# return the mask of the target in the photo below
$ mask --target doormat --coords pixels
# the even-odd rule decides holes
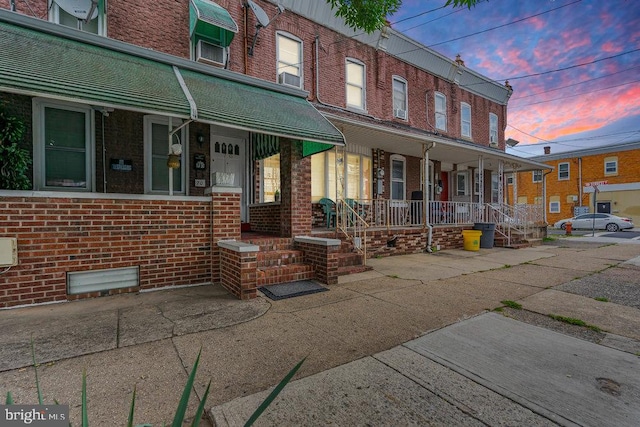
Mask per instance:
[[[321,286],[315,282],[306,280],[298,281],[280,284],[259,287],[258,290],[265,294],[268,297],[273,300],[278,300],[316,293],[321,292],[328,291],[329,289]]]

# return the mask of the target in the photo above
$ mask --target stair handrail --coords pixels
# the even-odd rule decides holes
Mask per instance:
[[[336,228],[340,231],[348,238],[352,239],[354,248],[363,255],[363,264],[366,265],[367,247],[367,229],[370,225],[366,221],[352,206],[343,199],[338,199],[336,206]],[[356,240],[360,242],[360,244],[356,244]],[[356,200],[355,204],[360,205]]]

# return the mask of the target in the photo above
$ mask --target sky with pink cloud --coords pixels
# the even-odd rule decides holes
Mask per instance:
[[[442,8],[446,0],[404,0],[401,9],[389,19],[395,29],[452,59],[459,53],[466,66],[500,83],[508,79],[514,91],[508,105],[508,122],[505,136],[518,140],[522,145],[572,140],[583,135],[592,138],[602,134],[609,143],[640,141],[640,0],[498,0],[482,1],[470,9]]]

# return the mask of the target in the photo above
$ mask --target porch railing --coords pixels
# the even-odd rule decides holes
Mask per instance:
[[[421,227],[425,225],[425,217],[429,225],[467,225],[480,222],[496,223],[496,232],[505,236],[510,241],[514,231],[527,235],[538,229],[543,223],[543,205],[528,205],[520,204],[513,206],[504,204],[446,201],[430,201],[425,204],[422,200],[354,199],[339,200],[337,212],[339,228],[348,236],[352,236],[355,229],[365,227],[390,228]]]

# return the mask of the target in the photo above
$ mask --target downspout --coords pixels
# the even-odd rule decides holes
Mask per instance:
[[[553,170],[549,170],[549,171],[543,174],[543,220],[546,225],[547,221],[547,211],[546,186],[546,176],[553,172]]]
[[[244,68],[244,74],[247,75],[248,73],[248,34],[247,30],[248,24],[248,4],[244,2],[242,6],[243,10],[244,19],[243,32],[243,41],[244,45],[243,56],[244,64],[243,62]]]
[[[582,180],[582,158],[580,157],[578,158],[579,166],[579,191],[579,201],[581,207],[582,205],[582,187],[583,189]]]
[[[10,0],[10,11],[15,12],[16,12],[16,7],[15,0]]]
[[[423,201],[423,227],[428,228],[428,240],[426,249],[427,253],[433,253],[432,248],[433,226],[429,223],[427,215],[428,211],[428,204],[429,198],[428,194],[429,186],[429,150],[435,147],[436,143],[432,141],[427,148],[427,144],[423,144],[423,149],[424,169],[425,173],[424,176]]]

